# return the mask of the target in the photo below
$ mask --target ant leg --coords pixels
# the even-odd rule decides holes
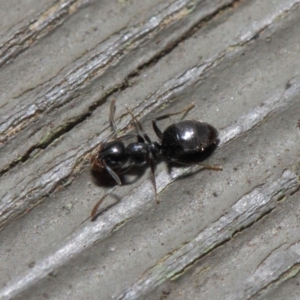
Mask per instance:
[[[223,169],[223,167],[222,166],[214,165],[209,165],[200,163],[196,163],[196,165],[198,165],[204,168],[205,169],[213,170],[218,171],[222,171]],[[170,160],[175,163],[187,166],[195,165],[194,163],[190,163],[182,162],[178,160],[174,159]]]
[[[108,173],[111,175],[118,185],[121,185],[121,181],[118,175],[106,164],[105,160],[103,160],[103,164]]]
[[[127,106],[127,109],[136,125],[138,129],[142,134],[144,139],[149,143],[151,143],[151,139],[149,138],[148,134],[145,133],[143,128],[141,124],[136,118],[132,111]],[[138,134],[137,134],[139,139],[140,136],[140,138],[142,137]]]
[[[163,133],[162,132],[158,127],[156,123],[156,119],[154,120],[152,120],[152,126],[154,131],[159,139],[162,140],[163,136]]]
[[[116,136],[117,132],[117,128],[115,122],[115,116],[116,106],[115,104],[116,100],[112,98],[110,108],[109,120],[113,133],[110,137],[110,139]],[[141,131],[143,132],[142,126],[141,125],[136,119],[130,110],[127,108],[130,114],[132,115],[133,119],[138,126]],[[144,138],[140,135],[137,132],[137,138],[138,142],[144,143]],[[123,136],[119,139],[129,138],[132,136],[130,135],[126,135],[124,136]]]
[[[107,196],[111,195],[112,191],[113,193],[114,188],[112,189],[102,196],[99,201],[95,204],[90,214],[90,217],[85,220],[84,221],[84,222],[90,218],[92,222],[96,220],[98,217],[100,213],[98,211],[99,207]]]
[[[92,222],[96,220],[98,216],[97,213],[99,207],[103,201],[111,192],[111,190],[109,193],[102,196],[100,200],[96,203],[91,212],[90,216],[85,219],[77,226],[76,226],[72,232],[73,232],[84,223],[88,220],[91,219]]]
[[[195,104],[193,103],[189,105],[182,110],[178,112],[166,114],[158,117],[153,121],[157,121],[165,119],[170,117],[171,116],[172,116],[184,113],[183,118],[182,116],[182,120],[188,112],[195,107]]]
[[[157,121],[165,119],[175,115],[182,114],[183,112],[183,117],[180,119],[183,119],[190,110],[196,106],[193,103],[189,105],[181,111],[174,113],[172,113],[160,116],[153,120],[152,121],[153,130],[154,130],[159,139],[162,139],[163,135],[162,131],[159,129],[156,123]]]
[[[138,143],[145,143],[145,139],[139,134],[137,134],[137,139]]]
[[[103,201],[107,196],[108,195],[104,195],[95,205],[92,210],[90,215],[91,219],[91,221],[93,221],[97,218],[95,218],[99,207],[102,203]]]
[[[200,163],[196,164],[200,166],[201,166],[205,169],[213,170],[218,171],[222,171],[223,169],[223,167],[222,166],[214,165],[208,165]]]
[[[155,173],[155,169],[156,167],[155,162],[152,155],[150,155],[150,159],[149,159],[151,171],[152,176],[152,180],[154,188],[155,197],[157,204],[160,202],[157,196],[157,189],[156,182]]]

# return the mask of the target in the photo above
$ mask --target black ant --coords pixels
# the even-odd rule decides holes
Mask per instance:
[[[113,134],[109,139],[112,141],[106,141],[100,144],[96,154],[92,156],[91,161],[92,169],[96,171],[103,172],[105,169],[118,185],[122,185],[119,175],[126,172],[133,166],[139,166],[150,165],[153,181],[154,189],[156,200],[158,203],[155,176],[155,167],[158,159],[162,158],[168,161],[183,165],[189,165],[196,164],[200,165],[204,168],[214,170],[222,170],[222,167],[206,165],[198,163],[207,157],[218,146],[218,131],[210,124],[194,120],[182,120],[169,126],[162,132],[157,125],[157,121],[165,119],[178,114],[185,114],[194,107],[194,104],[188,106],[183,110],[179,112],[163,115],[151,121],[153,129],[160,141],[154,143],[144,131],[140,123],[129,108],[127,108],[137,128],[142,134],[136,133],[137,142],[131,143],[126,146],[123,142],[126,139],[132,137],[132,135],[126,135],[116,138],[116,127],[114,118],[115,112],[115,102],[113,99],[110,109],[110,122],[113,129]],[[92,220],[94,220],[99,206],[105,197],[104,195],[99,201],[92,210],[91,215]]]

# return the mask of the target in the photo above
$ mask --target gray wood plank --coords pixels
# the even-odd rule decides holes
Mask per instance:
[[[171,1],[45,1],[34,8],[34,2],[25,3],[31,8],[21,19],[18,13],[2,20],[0,31],[1,42],[0,55],[0,142],[0,228],[0,299],[7,299],[237,299],[297,299],[294,289],[299,281],[299,141],[300,129],[298,124],[300,117],[299,0],[266,1]],[[157,164],[156,176],[160,205],[155,204],[153,187],[148,168],[126,176],[131,184],[109,187],[91,174],[89,158],[101,142],[111,133],[108,116],[111,99],[117,99],[117,125],[120,135],[133,129],[126,107],[131,108],[153,140],[157,140],[151,127],[151,119],[164,113],[178,111],[193,102],[195,107],[186,118],[207,121],[220,130],[220,146],[206,163],[224,166],[222,172],[203,170],[198,166],[167,169],[164,163]],[[105,194],[106,198],[100,209],[101,213],[95,222],[86,221],[94,204]],[[161,129],[179,118],[174,117],[160,122]],[[0,6],[1,13],[8,4],[3,2]]]

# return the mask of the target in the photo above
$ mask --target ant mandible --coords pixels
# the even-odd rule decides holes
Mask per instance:
[[[218,146],[218,131],[210,124],[194,120],[182,120],[169,126],[162,132],[157,125],[157,121],[165,119],[175,115],[182,114],[186,115],[188,111],[195,107],[193,103],[181,111],[160,116],[152,121],[153,130],[161,142],[153,142],[144,131],[140,123],[129,108],[127,109],[133,120],[136,126],[137,131],[136,135],[137,141],[126,146],[123,141],[133,136],[131,135],[126,135],[116,138],[115,111],[115,100],[112,100],[110,108],[110,122],[113,129],[113,133],[109,139],[100,144],[96,154],[92,156],[91,161],[92,169],[96,171],[103,172],[105,169],[111,177],[115,180],[118,185],[122,185],[119,175],[126,172],[133,166],[139,166],[150,165],[153,182],[156,201],[159,202],[157,198],[157,191],[155,177],[155,168],[158,158],[162,158],[170,162],[185,165],[199,164],[205,169],[218,170],[222,170],[221,166],[212,166],[199,163],[199,160],[205,159],[205,153],[209,152],[209,154]],[[103,196],[94,207],[91,213],[92,220],[94,221],[98,208],[106,196]]]

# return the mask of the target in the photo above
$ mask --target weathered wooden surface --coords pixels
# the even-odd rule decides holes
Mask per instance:
[[[298,299],[300,278],[299,170],[300,68],[300,1],[234,1],[226,0],[204,1],[85,1],[28,1],[18,4],[11,0],[0,4],[0,92],[0,181],[0,299],[271,299]],[[220,130],[220,146],[208,162],[223,165],[223,172],[202,170],[198,167],[174,168],[170,175],[163,163],[158,165],[156,177],[161,204],[157,205],[154,200],[153,189],[148,170],[130,178],[134,183],[114,188],[101,207],[102,212],[96,222],[85,221],[93,206],[111,188],[97,185],[90,172],[88,156],[110,132],[108,114],[110,102],[114,98],[117,104],[117,126],[121,133],[132,129],[126,105],[134,111],[151,137],[155,139],[150,120],[156,115],[180,110],[192,101],[196,105],[187,118],[205,120]],[[160,123],[162,128],[174,121],[175,117]]]

